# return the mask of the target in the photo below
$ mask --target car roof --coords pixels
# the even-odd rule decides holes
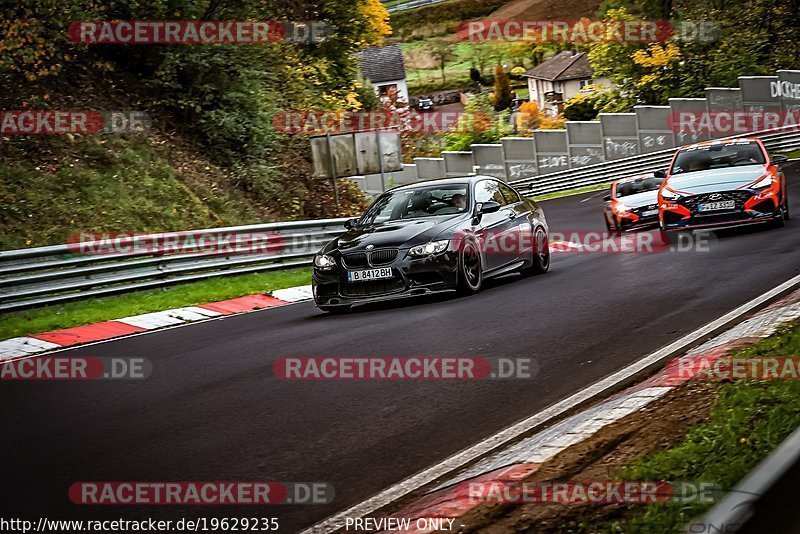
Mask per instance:
[[[499,178],[485,175],[468,175],[468,176],[422,181],[400,186],[390,189],[392,191],[399,191],[416,188],[420,186],[436,186],[455,185],[467,183],[471,184],[484,179],[490,179],[503,182]]]
[[[722,144],[733,143],[742,141],[755,142],[760,142],[760,138],[746,137],[739,137],[741,138],[718,139],[703,141],[682,146],[678,149],[681,150],[693,147],[700,147],[709,146],[717,144]]]

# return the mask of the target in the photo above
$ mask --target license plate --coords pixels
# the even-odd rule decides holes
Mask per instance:
[[[653,216],[658,214],[658,210],[646,210],[648,211],[643,211],[641,214],[642,217],[646,217]]]
[[[712,202],[708,203],[700,204],[698,208],[700,212],[735,209],[736,204],[734,200],[728,201]]]
[[[354,282],[369,281],[374,280],[392,278],[392,268],[378,268],[374,269],[355,271],[348,271],[348,282]]]

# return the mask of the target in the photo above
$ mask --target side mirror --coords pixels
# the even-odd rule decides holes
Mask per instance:
[[[603,198],[603,201],[608,202],[610,202],[612,199],[611,195],[608,195]]]
[[[344,223],[344,227],[347,229],[351,229],[355,227],[359,219],[357,218],[352,218],[354,219],[349,219]]]
[[[776,155],[771,158],[771,164],[778,166],[785,164],[788,160],[789,159],[787,156],[783,155]]]
[[[665,179],[667,176],[666,171],[662,170],[658,170],[654,172],[654,177],[659,178]]]
[[[497,212],[501,207],[500,203],[493,201],[486,201],[478,206],[477,214],[484,214]]]

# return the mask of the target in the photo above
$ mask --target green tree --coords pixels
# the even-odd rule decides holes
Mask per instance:
[[[455,58],[455,53],[452,44],[442,38],[433,42],[431,55],[434,59],[438,68],[440,69],[443,83],[446,83],[446,76],[445,72],[446,66],[451,60]]]

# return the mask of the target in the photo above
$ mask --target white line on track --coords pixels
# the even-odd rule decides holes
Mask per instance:
[[[301,532],[301,534],[326,534],[343,528],[345,518],[360,518],[388,505],[416,490],[427,485],[504,446],[515,439],[587,402],[616,389],[623,383],[683,352],[712,335],[741,321],[744,316],[800,285],[800,274],[715,320],[586,388],[524,420],[519,422],[472,446],[384,490],[364,501],[332,516]]]

